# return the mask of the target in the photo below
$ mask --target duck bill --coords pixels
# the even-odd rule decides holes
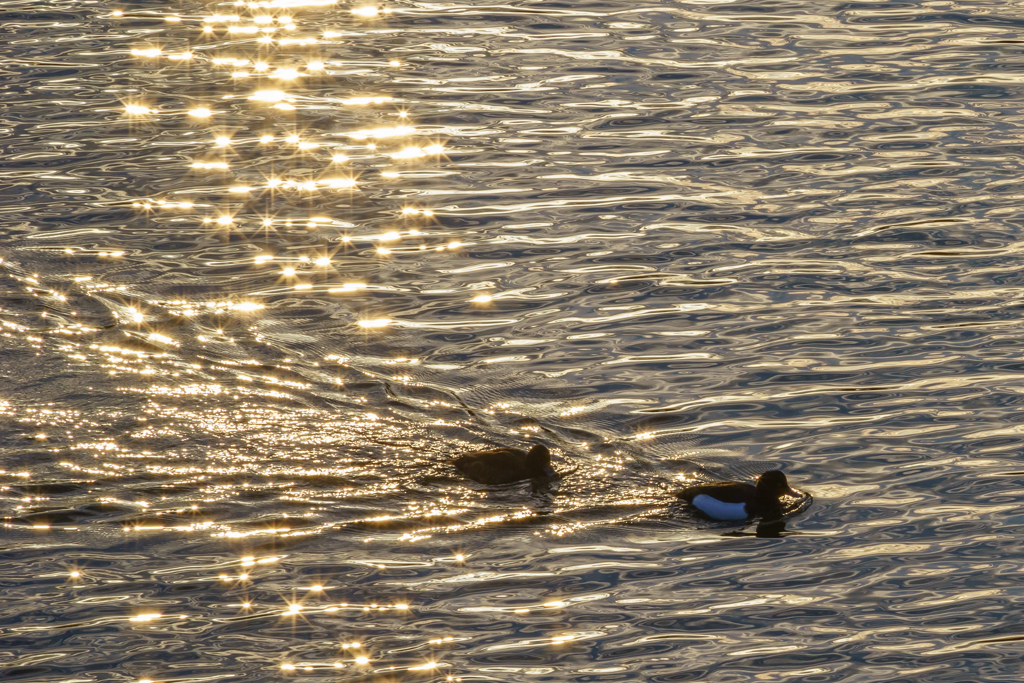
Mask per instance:
[[[788,497],[797,498],[803,498],[804,494],[803,493],[791,488],[788,488],[784,495]]]

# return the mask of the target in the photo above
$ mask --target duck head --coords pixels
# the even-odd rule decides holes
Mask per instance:
[[[554,476],[556,474],[551,465],[551,458],[549,449],[545,446],[541,444],[534,444],[527,453],[526,462],[529,471],[539,473],[535,476]]]
[[[764,473],[759,478],[756,485],[758,497],[762,499],[775,500],[783,496],[787,496],[799,498],[801,494],[791,488],[784,473],[780,470],[773,470]]]

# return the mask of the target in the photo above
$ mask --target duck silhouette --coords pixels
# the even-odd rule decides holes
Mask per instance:
[[[468,478],[486,485],[494,485],[507,484],[527,479],[556,476],[555,472],[551,465],[551,455],[549,449],[541,444],[535,444],[527,451],[515,448],[505,447],[469,452],[454,458],[451,462],[458,470]]]
[[[758,479],[756,485],[744,482],[733,481],[705,484],[685,488],[676,495],[708,517],[718,520],[742,520],[758,517],[769,519],[781,518],[785,508],[780,497],[810,498],[805,494],[792,490],[784,473],[778,469],[763,473]]]

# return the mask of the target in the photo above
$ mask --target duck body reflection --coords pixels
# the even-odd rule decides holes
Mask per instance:
[[[485,485],[502,485],[524,480],[557,476],[552,466],[550,450],[542,444],[535,444],[527,451],[517,448],[507,447],[469,452],[455,458],[451,462],[463,475],[472,480]]]
[[[784,473],[779,470],[772,470],[761,475],[755,484],[736,481],[721,482],[698,485],[684,489],[677,494],[683,500],[704,515],[712,519],[726,521],[740,521],[758,517],[767,520],[780,519],[788,509],[782,498],[793,498],[808,501],[810,496],[791,488]]]

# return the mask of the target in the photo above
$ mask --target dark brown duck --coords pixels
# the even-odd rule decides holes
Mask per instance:
[[[535,444],[527,451],[515,448],[507,447],[470,452],[453,459],[451,463],[468,478],[486,485],[494,485],[507,484],[527,479],[556,476],[551,464],[550,450],[542,444]]]

